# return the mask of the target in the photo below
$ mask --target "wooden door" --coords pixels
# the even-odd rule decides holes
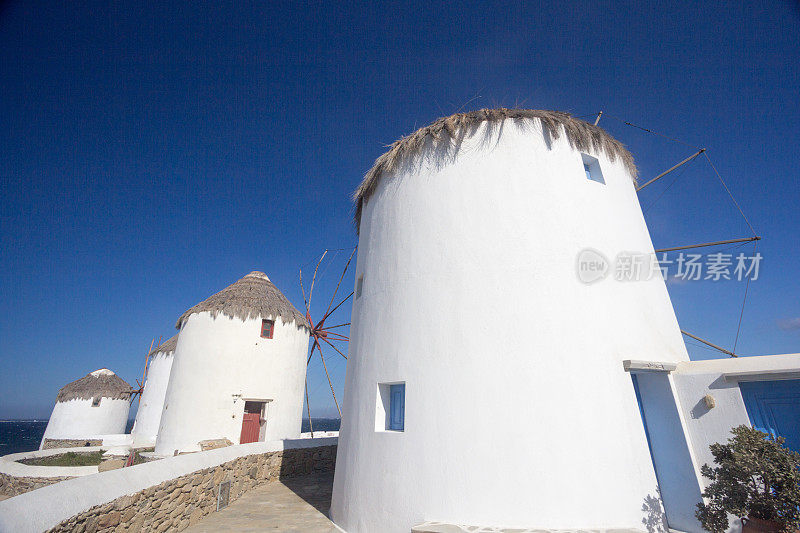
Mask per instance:
[[[255,442],[259,442],[260,426],[260,413],[251,413],[245,412],[243,416],[243,420],[240,440],[240,444]]]

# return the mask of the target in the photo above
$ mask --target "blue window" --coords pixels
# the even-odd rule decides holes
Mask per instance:
[[[405,393],[405,383],[401,384],[392,384],[390,387],[390,403],[389,430],[400,431],[404,430]]]
[[[605,185],[605,182],[598,159],[587,154],[581,154],[582,163],[586,179],[600,183]]]

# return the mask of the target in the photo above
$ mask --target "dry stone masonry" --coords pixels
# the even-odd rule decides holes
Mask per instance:
[[[69,477],[18,477],[0,473],[0,500],[11,497],[61,481],[71,478]]]
[[[252,488],[267,482],[284,478],[323,472],[330,472],[334,470],[337,446],[293,449],[251,455],[238,458],[215,467],[200,470],[162,483],[130,495],[126,495],[106,504],[94,507],[59,524],[50,532],[67,532],[80,531],[85,533],[181,531],[216,510],[218,489],[221,483],[231,481],[229,500],[233,501]]]
[[[45,438],[41,450],[60,448],[83,447],[98,446],[102,446],[102,439],[57,439]]]

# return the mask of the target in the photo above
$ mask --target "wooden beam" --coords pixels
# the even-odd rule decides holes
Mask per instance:
[[[660,249],[656,249],[654,253],[659,253],[672,251],[705,247],[736,243],[757,241],[762,239],[758,236],[753,236],[755,237],[742,238],[718,241],[711,242],[691,245],[679,246]]]
[[[689,162],[700,155],[704,153],[707,149],[703,148],[699,150],[699,151],[680,162],[675,165],[644,184],[636,188],[637,192],[678,168],[683,165]]]
[[[681,328],[681,333],[694,339],[700,342],[721,352],[729,355],[732,357],[739,357],[735,353],[731,352],[712,343],[687,332]]]

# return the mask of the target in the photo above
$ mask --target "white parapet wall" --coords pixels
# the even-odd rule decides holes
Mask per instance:
[[[26,477],[30,478],[39,477],[45,478],[62,477],[78,477],[98,473],[98,466],[65,467],[28,465],[18,462],[27,459],[42,458],[71,452],[76,453],[89,453],[102,450],[102,447],[84,447],[76,448],[61,448],[15,453],[0,457],[0,473],[16,477]]]
[[[0,532],[35,533],[46,531],[87,510],[113,501],[123,496],[134,494],[167,481],[204,469],[215,467],[238,458],[266,453],[337,445],[337,438],[322,438],[318,439],[302,439],[254,443],[177,456],[135,466],[71,479],[26,493],[4,501],[0,501]]]

